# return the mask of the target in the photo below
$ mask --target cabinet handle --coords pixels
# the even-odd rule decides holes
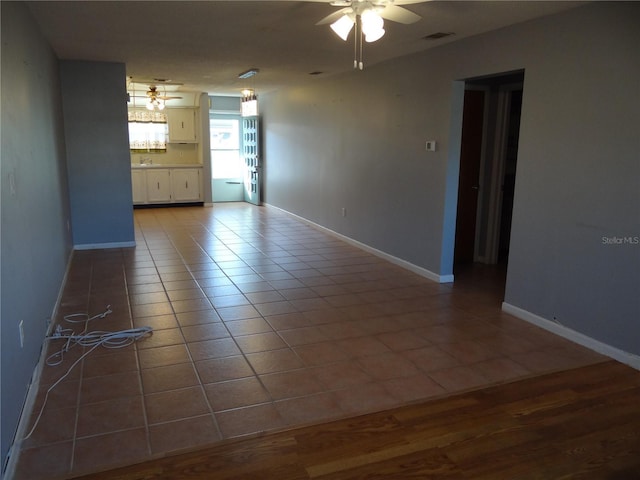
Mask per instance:
[[[188,181],[185,181],[185,188],[188,189]]]
[[[160,189],[160,185],[158,181],[157,183],[157,185],[158,191]]]
[[[181,128],[184,129],[184,123],[182,120],[181,124]]]

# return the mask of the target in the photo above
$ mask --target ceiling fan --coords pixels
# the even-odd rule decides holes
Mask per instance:
[[[146,107],[149,110],[153,110],[157,108],[159,110],[163,110],[165,107],[165,102],[168,100],[179,99],[183,98],[179,96],[167,96],[165,88],[164,95],[159,92],[156,85],[149,85],[148,89],[145,96],[135,94],[135,90],[133,90],[133,95],[129,95],[134,98],[134,104],[135,102],[135,98],[147,98]]]
[[[384,19],[403,24],[411,24],[421,20],[421,16],[401,6],[410,4],[423,3],[430,0],[337,0],[329,2],[331,6],[344,7],[315,23],[321,25],[329,24],[334,32],[346,42],[350,32],[355,26],[354,64],[354,68],[363,69],[362,54],[363,40],[370,43],[379,39],[385,34],[384,25]],[[322,0],[307,0],[311,1],[324,1]]]

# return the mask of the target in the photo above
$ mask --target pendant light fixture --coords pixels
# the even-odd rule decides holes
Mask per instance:
[[[252,84],[252,88],[244,88],[241,92],[241,116],[244,117],[258,116],[258,106],[257,97]],[[259,70],[258,68],[252,68],[239,74],[238,79],[246,80],[251,78],[258,74]],[[251,81],[253,85],[253,80],[251,80]]]
[[[241,102],[241,116],[243,117],[258,116],[258,106],[257,97],[253,89],[243,89],[241,93],[242,93]]]

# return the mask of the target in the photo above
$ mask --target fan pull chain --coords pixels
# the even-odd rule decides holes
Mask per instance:
[[[354,57],[353,68],[357,70],[358,64],[357,58],[358,44],[358,37],[359,39],[358,30],[358,23],[359,16],[356,16],[356,18],[354,30]]]
[[[355,27],[354,38],[355,36],[354,49],[354,69],[363,70],[363,37],[361,15],[356,15]],[[358,57],[358,46],[359,48],[359,60]]]

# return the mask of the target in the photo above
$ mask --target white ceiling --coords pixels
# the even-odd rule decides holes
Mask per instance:
[[[214,1],[31,1],[27,2],[43,33],[60,59],[125,62],[128,76],[145,79],[161,78],[183,83],[178,91],[202,91],[214,94],[237,96],[242,88],[253,87],[258,94],[278,88],[296,86],[353,69],[353,32],[346,43],[332,32],[328,25],[316,26],[316,22],[338,9],[322,0],[304,1]],[[396,57],[427,49],[466,37],[572,8],[585,2],[533,1],[430,1],[405,6],[410,10],[422,16],[422,20],[409,26],[385,21],[386,35],[379,41],[364,46],[365,67]],[[258,68],[260,74],[249,80],[238,79],[238,74],[253,67]],[[426,41],[423,37],[437,32],[455,32],[455,36]]]

